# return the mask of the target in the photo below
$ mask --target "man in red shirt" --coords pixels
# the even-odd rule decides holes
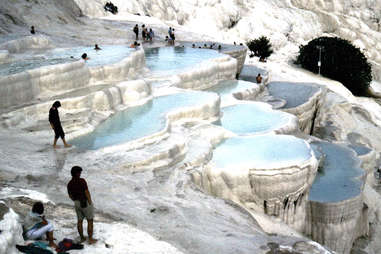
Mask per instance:
[[[68,193],[70,198],[74,201],[75,205],[75,209],[77,216],[78,221],[77,222],[77,228],[82,242],[86,240],[83,234],[83,219],[86,218],[88,225],[87,229],[89,240],[89,244],[96,243],[97,240],[93,238],[93,227],[94,209],[90,193],[88,189],[87,183],[84,178],[80,178],[82,168],[78,166],[74,166],[71,170],[72,179],[70,181],[67,186]]]

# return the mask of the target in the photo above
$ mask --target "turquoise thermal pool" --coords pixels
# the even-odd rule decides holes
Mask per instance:
[[[310,148],[306,142],[293,136],[281,135],[260,135],[262,136],[240,137],[229,138],[216,147],[213,153],[212,163],[220,168],[237,168],[244,167],[251,168],[270,169],[282,167],[283,168],[295,165],[310,159],[312,155]]]
[[[25,59],[18,61],[8,63],[4,63],[0,64],[0,74],[1,76],[5,76],[23,72],[29,70],[36,69],[44,66],[60,64],[70,62],[74,62],[75,60],[76,59],[65,58],[67,59],[57,58],[53,58],[47,59],[43,57],[36,57],[38,58]]]
[[[224,55],[215,50],[184,47],[162,47],[158,48],[151,48],[145,49],[146,66],[155,74],[172,74],[177,71],[183,70],[197,65],[201,62],[209,59],[216,58],[220,57]]]
[[[143,105],[127,109],[117,113],[102,123],[92,132],[86,135],[81,136],[71,141],[71,143],[80,148],[85,149],[97,149],[108,146],[116,145],[148,136],[163,130],[166,125],[166,115],[170,112],[177,109],[187,107],[198,106],[203,103],[207,103],[217,99],[217,95],[213,93],[199,92],[188,92],[186,93],[181,93],[165,96],[155,98],[151,101]]]
[[[319,170],[314,182],[311,188],[309,198],[310,201],[325,202],[337,202],[352,198],[360,194],[363,184],[363,177],[365,173],[360,167],[360,161],[356,156],[353,150],[341,145],[324,142],[313,142],[311,146],[318,158],[325,155],[323,166]]]
[[[113,64],[121,61],[125,58],[132,52],[137,49],[130,48],[126,45],[98,45],[103,50],[94,50],[94,46],[88,47],[61,48],[59,48],[49,51],[47,55],[52,57],[66,59],[73,57],[78,60],[81,59],[82,54],[86,53],[90,59],[85,62],[89,66],[96,66]]]
[[[275,111],[268,108],[258,103],[250,103],[246,104],[239,104],[231,106],[221,108],[222,116],[220,120],[217,124],[222,126],[222,127],[239,135],[246,135],[251,134],[268,132],[280,129],[280,128],[289,124],[293,116],[288,114],[281,111]]]
[[[116,63],[121,61],[129,55],[134,50],[124,45],[111,45],[107,46],[100,46],[103,50],[96,51],[91,47],[58,48],[42,52],[41,51],[35,52],[30,52],[28,56],[24,53],[15,55],[13,62],[0,64],[0,75],[5,76],[14,74],[29,70],[36,69],[45,66],[53,65],[77,61],[80,60],[83,53],[87,53],[89,60],[85,63],[89,66],[95,66],[106,65]]]
[[[225,81],[220,81],[217,85],[210,88],[205,91],[208,91],[217,93],[221,96],[221,100],[227,99],[232,96],[233,93],[242,92],[246,90],[252,89],[256,87],[256,84],[250,82],[239,80],[229,80]]]

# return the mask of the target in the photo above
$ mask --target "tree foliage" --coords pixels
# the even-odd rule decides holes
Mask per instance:
[[[324,76],[339,81],[351,91],[355,95],[364,95],[367,91],[372,80],[372,73],[371,66],[368,62],[367,59],[360,49],[352,45],[349,41],[336,37],[320,37],[311,41],[306,45],[299,47],[299,54],[297,58],[296,63],[301,65],[302,67],[315,73],[318,73],[319,52],[321,49],[321,68],[320,73]]]
[[[273,51],[271,48],[271,44],[268,38],[264,36],[259,37],[259,38],[251,40],[246,43],[248,47],[251,52],[251,56],[257,56],[261,58],[261,59],[265,59],[269,57],[273,52]]]

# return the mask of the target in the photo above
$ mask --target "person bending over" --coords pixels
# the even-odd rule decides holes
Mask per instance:
[[[61,105],[62,104],[58,101],[55,101],[49,111],[49,121],[51,126],[54,131],[55,134],[53,146],[55,149],[57,146],[57,142],[60,137],[61,137],[65,147],[71,147],[71,145],[66,142],[65,138],[65,134],[62,127],[59,115],[58,109]]]
[[[23,225],[23,235],[26,240],[33,240],[40,239],[45,233],[49,242],[49,246],[53,248],[59,247],[54,243],[53,230],[54,228],[51,222],[47,221],[44,215],[44,207],[41,201],[34,203],[31,211],[25,218]]]

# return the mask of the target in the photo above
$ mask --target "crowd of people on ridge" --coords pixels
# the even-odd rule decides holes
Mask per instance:
[[[113,14],[117,14],[118,12],[118,7],[111,2],[107,2],[104,6],[105,11],[108,11],[112,13]]]

